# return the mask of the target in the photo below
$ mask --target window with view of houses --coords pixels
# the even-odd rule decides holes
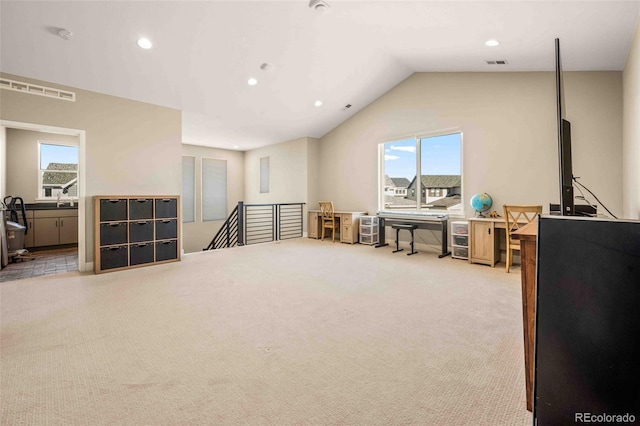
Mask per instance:
[[[381,210],[399,209],[408,210],[431,210],[462,211],[461,197],[462,193],[462,171],[461,167],[462,149],[462,132],[447,133],[420,136],[384,143],[380,149],[383,183],[381,190]]]
[[[78,146],[39,142],[39,165],[40,163],[38,185],[39,186],[38,195],[38,199],[56,199],[60,196],[62,198],[78,198]]]

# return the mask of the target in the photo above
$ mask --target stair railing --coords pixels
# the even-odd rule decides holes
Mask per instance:
[[[204,250],[209,250],[269,242],[302,237],[303,233],[303,208],[305,203],[250,204],[240,201],[226,220],[209,244]]]

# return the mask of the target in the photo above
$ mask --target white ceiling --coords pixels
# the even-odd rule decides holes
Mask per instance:
[[[554,69],[554,38],[560,37],[564,70],[622,70],[640,11],[640,1],[358,1],[328,0],[330,12],[320,16],[308,7],[308,0],[276,1],[43,1],[1,1],[0,6],[1,21],[0,69],[5,72],[180,109],[183,113],[183,143],[244,150],[307,136],[319,138],[416,71],[538,71]],[[143,35],[155,43],[151,50],[141,50],[135,43]],[[66,41],[56,34],[61,27],[72,31],[75,37]],[[502,42],[497,48],[485,47],[484,41],[493,38]],[[486,60],[508,60],[508,66],[486,65]],[[266,73],[259,67],[267,61],[275,67]],[[247,86],[249,76],[259,79],[257,86]],[[318,98],[324,102],[322,108],[313,106]]]

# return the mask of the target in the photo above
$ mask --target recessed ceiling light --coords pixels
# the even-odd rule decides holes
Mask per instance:
[[[138,46],[141,48],[145,49],[149,49],[152,47],[152,43],[149,39],[145,38],[140,38],[137,42]]]
[[[486,46],[493,47],[498,46],[500,44],[499,41],[498,41],[494,39],[489,39],[491,40],[487,40],[485,43]]]
[[[255,86],[258,82],[257,79],[253,78],[249,78],[247,82],[247,84],[251,86]]]
[[[320,100],[316,100],[314,104],[317,108],[318,107],[322,106],[323,102]]]
[[[311,0],[309,4],[309,7],[315,11],[316,13],[321,15],[326,13],[329,11],[330,7],[324,0]]]
[[[233,148],[236,149],[240,147],[238,145],[234,145]]]

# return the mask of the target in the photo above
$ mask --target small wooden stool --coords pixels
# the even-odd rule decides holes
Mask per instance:
[[[402,229],[410,231],[411,235],[411,242],[410,244],[411,248],[411,252],[406,254],[409,255],[415,254],[418,252],[414,250],[414,230],[419,227],[415,224],[394,224],[390,226],[396,230],[396,250],[393,251],[393,253],[399,252],[405,250],[399,248],[399,231]]]

